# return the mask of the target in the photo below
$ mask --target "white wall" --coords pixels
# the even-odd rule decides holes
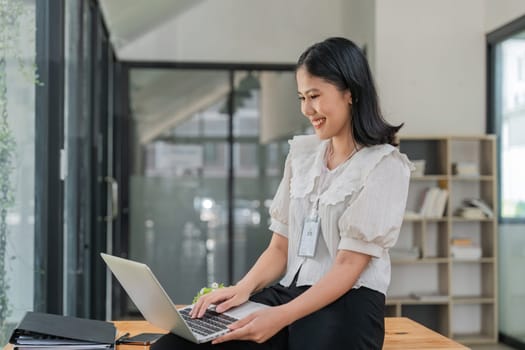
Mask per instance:
[[[342,23],[345,36],[352,40],[361,47],[366,47],[368,61],[373,73],[375,70],[375,53],[376,43],[375,36],[376,32],[375,28],[376,24],[375,8],[376,0],[347,0],[342,2]]]
[[[486,72],[486,34],[525,14],[525,0],[470,0],[456,1],[452,0],[434,1],[406,0],[375,0],[375,42],[374,69],[385,116],[392,123],[406,122],[401,134],[483,134],[486,129]]]
[[[302,51],[315,42],[330,36],[343,34],[341,7],[341,0],[318,1],[314,0],[291,0],[287,1],[273,0],[260,1],[256,0],[223,0],[201,2],[125,47],[119,53],[119,57],[123,59],[130,58],[144,60],[165,60],[219,62],[235,62],[294,63]]]
[[[486,12],[485,27],[487,32],[490,32],[524,15],[525,15],[525,0],[485,0]]]
[[[260,142],[264,144],[280,138],[288,136],[294,132],[305,129],[307,124],[306,119],[301,113],[297,96],[297,88],[295,74],[291,72],[263,72],[260,79],[261,85],[261,98],[260,102],[261,110],[260,133]]]
[[[121,59],[220,62],[238,62],[293,63],[304,49],[312,43],[334,35],[343,35],[352,39],[361,46],[366,45],[370,64],[376,79],[385,116],[392,123],[406,122],[401,134],[480,134],[485,132],[485,87],[486,83],[485,68],[486,63],[485,34],[525,13],[525,0],[444,0],[440,1],[402,0],[330,0],[321,2],[312,0],[269,1],[247,0],[223,0],[219,1],[203,1],[144,35],[119,51]]]
[[[485,132],[485,56],[484,3],[479,0],[451,0],[431,1],[409,0],[376,0],[376,79],[386,119],[394,123],[406,122],[402,134],[480,134]]]

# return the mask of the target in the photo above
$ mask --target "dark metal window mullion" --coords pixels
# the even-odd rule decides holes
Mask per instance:
[[[228,200],[228,228],[227,232],[228,240],[228,260],[227,264],[228,268],[228,284],[233,284],[234,266],[234,189],[234,144],[233,125],[234,103],[235,93],[234,78],[235,70],[229,70],[229,81],[230,89],[228,101],[228,149],[229,153],[228,162],[227,196]]]
[[[36,86],[35,121],[35,177],[35,283],[34,306],[35,311],[61,314],[63,310],[63,258],[64,254],[63,225],[63,185],[60,172],[60,153],[64,146],[64,0],[50,0],[48,1],[36,1],[36,60],[39,78],[44,84]]]

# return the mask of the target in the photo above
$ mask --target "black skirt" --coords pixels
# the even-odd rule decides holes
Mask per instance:
[[[214,345],[210,343],[196,344],[190,342],[173,334],[166,335],[152,346],[152,350],[183,349],[247,350],[253,349],[284,350],[315,350],[326,349],[335,350],[339,349],[350,350],[382,350],[384,339],[384,321],[385,299],[384,294],[365,287],[351,290],[337,300],[318,311],[298,320],[282,330],[266,342],[261,344],[249,341],[232,341]],[[301,294],[310,287],[298,287],[294,285],[287,287],[278,284],[267,288],[253,295],[250,300],[272,306],[277,306],[287,303]]]

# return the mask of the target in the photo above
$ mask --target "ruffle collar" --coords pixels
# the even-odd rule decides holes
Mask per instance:
[[[387,144],[383,144],[363,148],[347,161],[348,163],[339,165],[342,167],[327,190],[319,197],[320,204],[331,205],[337,204],[353,193],[359,191],[364,185],[369,174],[385,156],[395,152],[411,167],[411,164],[406,156],[400,153],[394,146]],[[291,198],[301,198],[308,197],[311,202],[315,201],[317,197],[313,190],[318,182],[324,167],[324,156],[329,141],[325,140],[321,141],[316,135],[304,135],[295,137],[289,141],[290,147],[292,171],[292,175],[290,187],[291,193]]]

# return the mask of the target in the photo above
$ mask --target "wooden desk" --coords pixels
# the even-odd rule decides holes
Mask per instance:
[[[400,317],[398,318],[385,318],[385,342],[382,350],[464,350],[468,348],[425,327],[418,323],[407,318]],[[114,321],[120,335],[128,331],[132,335],[144,332],[161,333],[167,332],[154,326],[145,321]],[[141,350],[146,349],[149,347],[132,345],[118,345],[117,350]],[[12,349],[10,344],[3,349],[8,350]]]
[[[383,350],[407,350],[416,349],[420,350],[429,349],[435,350],[446,349],[470,349],[408,318],[402,317],[387,317],[385,320],[385,340]]]
[[[385,341],[383,350],[442,350],[464,350],[468,348],[446,337],[439,334],[408,318],[400,317],[396,318],[385,318]],[[115,324],[119,332],[128,332],[132,335],[143,332],[164,333],[166,332],[144,321],[116,321]],[[141,347],[126,345],[120,345],[117,350],[138,350],[143,348]]]

